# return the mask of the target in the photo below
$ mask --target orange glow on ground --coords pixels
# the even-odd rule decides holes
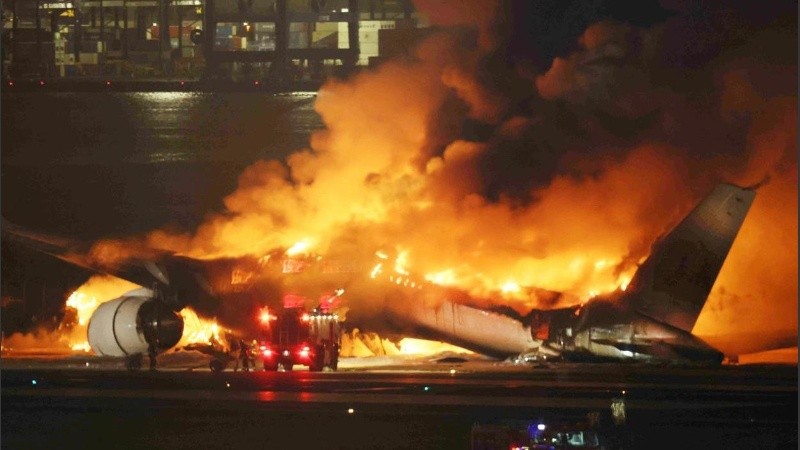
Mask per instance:
[[[404,355],[433,355],[445,352],[450,352],[471,354],[474,353],[469,350],[453,345],[442,342],[413,338],[404,338],[400,340],[398,345],[400,353]]]

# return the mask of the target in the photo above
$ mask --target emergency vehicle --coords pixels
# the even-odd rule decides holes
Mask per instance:
[[[337,314],[317,308],[308,312],[304,308],[297,307],[284,309],[274,312],[265,308],[261,310],[260,317],[262,328],[262,337],[259,348],[260,357],[263,362],[264,370],[280,370],[291,371],[295,365],[307,365],[310,371],[321,371],[326,368],[336,371],[338,364],[340,341],[340,322]]]

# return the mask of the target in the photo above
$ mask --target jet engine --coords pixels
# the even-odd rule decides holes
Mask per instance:
[[[141,288],[127,293],[116,299],[101,304],[92,315],[88,327],[88,342],[94,352],[100,355],[123,357],[140,354],[147,354],[150,343],[155,344],[159,353],[176,345],[182,336],[184,324],[182,317],[158,299],[151,289]]]

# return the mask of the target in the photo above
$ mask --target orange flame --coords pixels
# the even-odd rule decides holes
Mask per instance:
[[[222,343],[223,341],[221,334],[224,330],[217,324],[216,319],[201,319],[191,307],[181,309],[180,314],[184,321],[183,335],[177,346],[184,346],[193,343],[214,343],[212,342]]]
[[[75,351],[89,352],[91,350],[87,338],[87,329],[90,318],[100,304],[117,298],[123,294],[139,287],[133,283],[110,276],[93,276],[71,294],[67,299],[66,306],[68,310],[74,311],[77,318],[77,324],[62,324],[62,339],[66,340],[70,348]]]
[[[760,329],[779,319],[782,327],[797,331],[797,135],[796,60],[760,62],[761,45],[736,47],[745,54],[727,55],[700,69],[703,80],[720,80],[720,92],[708,92],[702,102],[687,104],[687,93],[649,85],[648,59],[623,40],[637,32],[626,26],[596,24],[585,31],[577,54],[555,60],[548,72],[520,80],[534,90],[525,97],[499,100],[488,94],[470,70],[485,54],[486,47],[462,48],[455,37],[438,34],[425,41],[406,62],[391,61],[342,82],[330,82],[320,91],[315,106],[326,126],[312,135],[309,148],[291,154],[285,161],[260,161],[243,171],[238,188],[224,200],[226,212],[209,217],[193,234],[178,235],[158,230],[144,238],[149,246],[199,258],[259,256],[281,249],[304,252],[313,241],[315,252],[360,258],[391,245],[399,251],[392,267],[386,253],[370,274],[374,279],[382,275],[395,285],[420,285],[409,273],[423,274],[430,283],[461,288],[472,294],[524,311],[543,306],[533,289],[561,292],[582,300],[617,289],[626,289],[636,268],[657,238],[674,226],[719,179],[748,186],[769,175],[773,181],[763,186],[698,323],[698,331],[720,327]],[[537,183],[525,183],[539,168],[524,167],[518,178],[496,180],[485,174],[487,161],[507,149],[496,142],[510,142],[524,149],[540,131],[542,142],[561,156]],[[568,110],[586,139],[568,141],[560,132],[561,119],[548,122],[548,109],[500,123],[484,143],[460,139],[456,131],[468,116],[490,124],[517,113],[503,110],[504,103],[536,108],[556,99]],[[616,132],[605,127],[603,116],[647,130],[630,138],[610,139]],[[747,135],[728,149],[695,155],[716,142],[716,136]],[[490,183],[521,185],[522,193],[494,192]],[[595,70],[607,60],[626,62],[622,78],[617,67]],[[299,272],[302,262],[284,265],[284,273]],[[660,39],[642,29],[639,43]],[[125,253],[108,245],[109,258]],[[596,96],[620,91],[617,99]],[[712,121],[720,134],[706,133]],[[457,108],[450,103],[454,97],[465,103]],[[630,84],[626,75],[640,72]],[[250,281],[246,273],[236,279]]]
[[[83,341],[85,342],[76,343],[71,345],[70,347],[73,351],[77,351],[90,352],[91,348],[87,341]]]
[[[96,298],[88,295],[79,289],[72,293],[67,300],[66,306],[73,309],[77,312],[78,320],[78,324],[82,326],[87,325],[91,316],[100,304]]]

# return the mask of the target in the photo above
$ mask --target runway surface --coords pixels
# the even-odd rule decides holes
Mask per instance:
[[[711,368],[666,366],[552,364],[533,366],[490,361],[438,362],[421,359],[345,359],[341,371],[328,373],[292,372],[209,372],[193,355],[165,358],[159,371],[126,372],[116,360],[90,357],[2,358],[2,447],[9,448],[227,448],[234,446],[258,448],[509,448],[506,431],[521,429],[533,423],[596,430],[605,448],[797,448],[797,366],[772,365],[724,366]],[[624,404],[625,423],[615,422],[611,404]]]

